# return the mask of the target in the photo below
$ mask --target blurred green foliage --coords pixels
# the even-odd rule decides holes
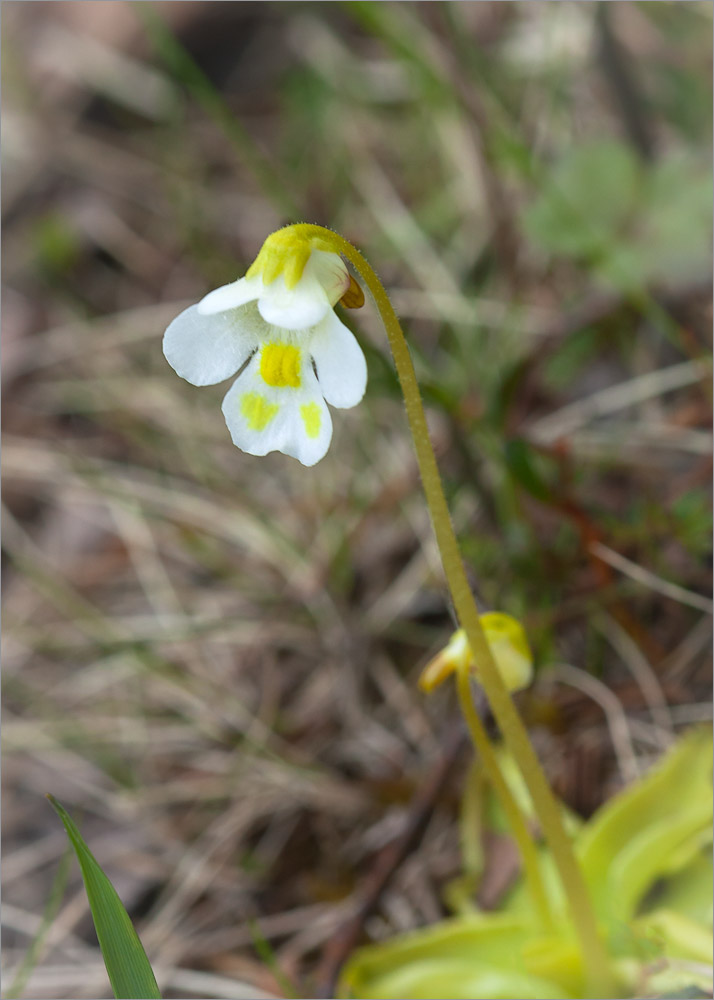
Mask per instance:
[[[71,270],[79,260],[81,253],[81,242],[70,220],[53,211],[36,221],[33,241],[39,265],[47,270],[48,274],[59,276]]]
[[[539,195],[524,213],[524,227],[531,239],[550,253],[588,263],[596,274],[617,291],[639,291],[656,281],[671,283],[689,278],[706,260],[710,245],[712,202],[711,174],[707,166],[685,158],[671,157],[652,167],[643,166],[632,151],[622,143],[598,140],[579,145],[564,155],[547,178]]]
[[[584,825],[566,813],[580,860],[602,928],[607,930],[609,953],[621,996],[673,995],[673,991],[702,987],[711,953],[712,931],[712,794],[711,733],[695,730],[672,749],[654,770],[607,803]],[[520,879],[495,912],[482,911],[467,899],[462,914],[416,932],[357,950],[344,969],[341,996],[382,999],[406,997],[421,1000],[438,996],[450,1000],[486,997],[498,1000],[579,998],[586,996],[581,960],[564,906],[562,890],[547,850],[541,847],[541,862],[546,885],[561,914],[556,928],[550,932],[538,924],[524,883]],[[478,837],[475,821],[492,832],[504,830],[504,819],[488,792],[480,808],[470,810],[470,837]],[[523,802],[525,793],[519,775],[504,761],[513,789]],[[475,856],[465,849],[464,857]]]
[[[285,463],[251,461],[231,450],[210,394],[198,401],[171,385],[160,352],[157,304],[193,298],[241,273],[270,228],[303,218],[333,226],[358,242],[394,294],[413,350],[469,572],[480,602],[524,618],[540,667],[565,659],[603,680],[640,723],[645,709],[626,666],[592,623],[604,610],[624,618],[670,700],[697,711],[709,680],[695,657],[669,681],[668,664],[702,623],[699,614],[615,573],[604,582],[587,546],[594,537],[701,597],[708,588],[711,532],[708,456],[701,445],[710,401],[698,381],[541,444],[533,426],[609,386],[708,357],[711,200],[711,3],[609,4],[655,144],[651,163],[636,152],[598,49],[595,4],[98,4],[108,17],[125,7],[135,16],[137,48],[116,30],[107,47],[128,59],[126,75],[150,68],[171,100],[157,103],[104,86],[79,22],[76,52],[51,25],[62,5],[8,5],[39,12],[33,32],[4,36],[4,259],[8,329],[30,346],[6,397],[8,506],[39,546],[36,553],[7,538],[10,575],[24,576],[29,605],[10,605],[6,622],[20,636],[4,679],[9,721],[40,732],[31,768],[66,766],[60,749],[92,762],[108,816],[126,816],[126,798],[147,826],[167,819],[176,839],[149,838],[151,870],[169,871],[182,843],[192,848],[223,806],[245,793],[235,756],[254,774],[268,754],[290,775],[292,751],[314,776],[357,787],[365,806],[357,819],[282,792],[286,828],[316,814],[316,823],[274,863],[253,862],[263,819],[248,823],[224,862],[243,871],[234,920],[314,903],[305,866],[320,868],[350,835],[370,865],[371,828],[384,818],[384,801],[369,792],[391,767],[417,786],[451,721],[444,700],[404,721],[378,681],[382,663],[409,686],[422,660],[453,628],[436,569],[417,552],[426,531],[391,361],[367,309],[344,317],[365,345],[371,382],[360,416],[337,431],[332,457],[307,479]],[[616,764],[600,709],[539,689],[521,703],[575,787],[585,815],[607,794]],[[664,906],[706,920],[707,858],[693,857],[646,887],[643,910]],[[90,551],[45,563],[44,525],[72,523],[85,499],[113,524]],[[460,938],[441,926],[414,939],[414,957],[467,956],[449,975],[476,974],[471,924]],[[647,932],[620,927],[620,950],[644,961],[661,951],[654,925]],[[345,634],[338,665],[354,694],[348,714],[328,672],[338,625]],[[524,931],[519,917],[492,917],[507,956]],[[442,884],[444,854],[426,834],[425,879]],[[196,801],[193,780],[201,759],[211,760],[213,799]],[[194,939],[177,927],[174,951],[201,968],[216,956],[193,953]],[[223,915],[225,899],[207,885],[199,919]],[[581,721],[597,761],[581,782]],[[661,939],[698,938],[694,927],[664,921]],[[273,623],[314,632],[296,651]],[[371,724],[395,742],[385,754],[372,753]],[[308,993],[314,952],[299,966]],[[164,726],[181,728],[176,744],[164,741]],[[318,723],[304,723],[312,700],[319,704]],[[23,729],[9,755],[33,740]],[[494,997],[505,981],[491,969]],[[380,594],[399,597],[382,613]],[[533,983],[509,981],[524,997]],[[231,969],[235,951],[216,957]]]

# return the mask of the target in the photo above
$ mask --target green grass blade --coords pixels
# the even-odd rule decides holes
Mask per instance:
[[[79,861],[99,943],[112,988],[117,1000],[160,1000],[161,996],[152,970],[141,943],[128,915],[116,891],[89,850],[72,819],[62,806],[51,794],[48,799],[61,819]]]
[[[301,213],[286,181],[253,139],[218,91],[151,4],[135,3],[134,8],[143,25],[150,42],[166,66],[173,79],[183,84],[201,106],[206,114],[217,124],[261,185],[265,193],[275,206],[291,219],[299,220]]]
[[[58,911],[67,883],[72,855],[71,845],[67,844],[65,852],[61,859],[57,872],[52,884],[40,926],[14,977],[12,982],[3,995],[5,1000],[14,1000],[23,994],[28,981],[40,958],[48,933],[51,928]]]
[[[272,972],[283,993],[286,998],[295,998],[299,996],[289,978],[285,975],[269,942],[263,935],[256,920],[250,920],[248,924],[254,947],[259,956],[268,969]]]

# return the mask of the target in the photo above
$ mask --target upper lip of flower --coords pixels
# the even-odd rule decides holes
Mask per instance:
[[[286,269],[276,275],[266,274],[264,269],[250,270],[246,276],[211,292],[198,303],[198,311],[205,316],[236,308],[257,299],[259,313],[269,325],[295,330],[313,327],[321,321],[350,287],[350,277],[346,266],[338,255],[320,250],[312,250],[297,281],[291,281],[290,272]]]
[[[296,457],[305,465],[315,464],[327,451],[333,430],[326,403],[345,409],[356,405],[364,394],[367,376],[365,359],[355,338],[331,308],[350,287],[350,274],[338,254],[312,250],[297,280],[284,270],[267,283],[259,270],[208,294],[202,301],[181,313],[167,328],[164,338],[164,354],[179,375],[196,385],[214,384],[239,372],[221,407],[235,445],[257,456],[276,449]]]

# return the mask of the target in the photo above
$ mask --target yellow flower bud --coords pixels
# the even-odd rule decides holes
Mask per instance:
[[[480,616],[480,622],[501,677],[509,691],[521,690],[530,683],[532,676],[532,654],[522,625],[510,615],[499,612],[489,612]],[[446,647],[426,665],[419,679],[419,687],[429,693],[465,663],[479,677],[463,628],[453,634]]]

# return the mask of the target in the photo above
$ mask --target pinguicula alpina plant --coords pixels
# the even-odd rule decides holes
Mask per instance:
[[[354,406],[364,391],[364,376],[357,381],[351,368],[360,352],[331,309],[350,290],[360,302],[342,258],[351,263],[370,290],[385,327],[402,391],[425,494],[453,603],[472,656],[458,663],[457,682],[461,704],[474,743],[513,823],[528,879],[544,923],[551,924],[553,920],[528,828],[500,772],[497,759],[471,699],[470,672],[473,661],[503,737],[524,779],[559,873],[592,995],[613,995],[613,977],[588,893],[558,806],[491,650],[469,586],[442,487],[410,353],[394,309],[381,282],[362,254],[339,234],[318,225],[296,223],[269,236],[245,277],[212,293],[171,323],[164,337],[164,351],[172,366],[184,377],[197,384],[217,382],[244,368],[224,400],[223,410],[235,444],[258,455],[278,448],[312,465],[326,452],[330,432],[323,429],[329,417],[321,397]]]
[[[426,498],[459,626],[444,649],[426,665],[418,682],[426,693],[454,675],[462,713],[477,754],[463,799],[464,877],[451,894],[456,916],[418,932],[358,950],[344,966],[340,995],[365,998],[584,998],[653,995],[710,983],[711,923],[711,737],[704,731],[689,733],[648,776],[626,789],[584,825],[567,813],[552,792],[511,695],[532,680],[532,658],[522,624],[500,612],[479,613],[470,590],[445,499],[407,343],[385,289],[363,255],[340,235],[317,225],[297,223],[270,235],[245,276],[211,293],[173,320],[164,334],[164,353],[175,371],[194,385],[209,385],[237,376],[221,407],[234,444],[255,456],[279,450],[310,467],[326,455],[333,431],[327,403],[338,408],[354,407],[364,395],[368,371],[358,342],[334,312],[335,306],[360,307],[365,296],[344,262],[352,265],[371,293],[385,327],[398,374]],[[121,904],[67,816],[60,812],[79,856],[104,958],[118,997],[158,996],[153,974]],[[507,830],[518,843],[523,875],[496,912],[480,912],[471,894],[480,852],[468,846],[479,823],[483,829]],[[474,704],[472,683],[481,684],[500,730],[503,745],[493,744]],[[134,971],[126,981],[127,953]]]

